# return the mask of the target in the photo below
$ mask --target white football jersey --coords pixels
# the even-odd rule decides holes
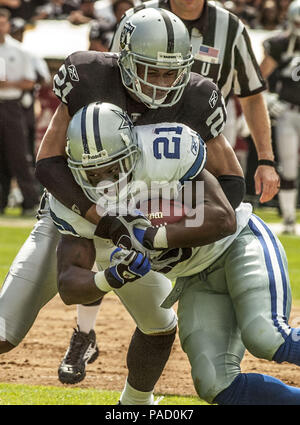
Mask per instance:
[[[227,237],[221,239],[213,243],[195,248],[192,248],[192,252],[190,258],[176,265],[171,271],[166,274],[167,277],[172,280],[177,277],[190,276],[198,273],[204,270],[216,261],[233,242],[247,224],[252,213],[252,206],[248,203],[241,203],[239,207],[235,210],[237,223],[237,228],[235,233]]]
[[[136,140],[141,152],[133,176],[133,183],[131,187],[131,193],[138,193],[144,189],[150,189],[155,181],[155,187],[163,187],[171,182],[175,192],[180,189],[184,183],[192,179],[203,170],[206,160],[206,149],[205,144],[196,132],[183,124],[171,123],[162,123],[139,126],[135,127]],[[112,251],[116,248],[111,241],[94,236],[96,226],[63,205],[51,195],[49,200],[52,218],[61,233],[94,240],[96,251],[96,262],[99,269],[103,269],[109,265],[109,258]],[[193,249],[191,257],[185,261],[177,265],[167,276],[171,278],[190,275],[198,272],[204,269],[223,253],[247,223],[252,211],[250,204],[242,204],[236,211],[238,226],[235,234],[212,244]]]
[[[163,185],[166,183],[171,183],[178,184],[179,188],[185,181],[191,180],[195,177],[203,170],[206,162],[206,148],[205,144],[198,134],[187,126],[183,124],[165,123],[136,126],[134,130],[137,138],[137,143],[141,151],[141,155],[134,172],[134,179],[137,184],[146,184],[149,189],[154,182]]]

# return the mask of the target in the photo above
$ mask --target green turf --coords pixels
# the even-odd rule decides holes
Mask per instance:
[[[120,396],[120,392],[110,391],[101,391],[93,389],[65,388],[50,386],[33,386],[13,384],[0,384],[0,405],[115,405],[118,401]],[[200,400],[196,397],[184,397],[167,395],[160,401],[160,405],[207,405],[207,403]],[[159,397],[161,395],[157,395],[155,398]]]
[[[32,386],[2,383],[0,386],[0,405],[115,405],[119,397],[119,392],[102,391],[91,389],[69,388],[36,386]],[[30,232],[32,227],[16,227],[0,226],[0,287],[13,259]],[[293,303],[300,303],[300,265],[299,261],[300,247],[300,238],[295,236],[279,236],[287,254],[293,299]],[[208,404],[195,397],[186,397],[165,395],[164,399],[159,403],[162,405],[193,405]],[[261,217],[267,222],[279,222],[280,220],[276,210],[264,209],[255,210],[255,213]],[[10,211],[10,219],[14,220],[19,220],[14,211]],[[299,212],[298,213],[298,222],[300,221]]]

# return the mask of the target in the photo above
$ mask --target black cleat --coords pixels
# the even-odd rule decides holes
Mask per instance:
[[[58,377],[60,381],[65,384],[75,384],[83,380],[86,374],[85,368],[87,363],[93,363],[97,359],[99,352],[96,342],[96,338],[94,330],[91,330],[88,334],[80,331],[79,327],[75,329],[71,339],[69,347],[58,369]]]

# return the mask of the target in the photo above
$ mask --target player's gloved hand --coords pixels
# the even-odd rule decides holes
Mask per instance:
[[[192,248],[173,248],[169,249],[164,249],[159,255],[151,258],[151,266],[152,270],[163,273],[167,273],[173,269],[176,265],[188,259],[192,254]]]
[[[117,215],[110,214],[110,211],[105,215],[101,219],[97,226],[94,234],[99,237],[107,239],[111,239],[116,246],[129,250],[134,249],[145,253],[145,249],[142,243],[142,235],[138,233],[136,236],[134,229],[145,229],[151,226],[151,222],[147,218],[141,211],[136,209],[130,211],[123,215],[119,211]]]
[[[150,253],[156,250],[168,249],[168,244],[166,230],[165,226],[158,227],[150,226],[142,229],[134,227],[133,231],[136,238]]]
[[[140,252],[123,250],[119,248],[116,248],[111,255],[111,266],[104,271],[105,277],[108,283],[112,288],[116,289],[120,288],[129,282],[133,282],[138,279],[146,275],[151,269],[150,262],[146,255]]]

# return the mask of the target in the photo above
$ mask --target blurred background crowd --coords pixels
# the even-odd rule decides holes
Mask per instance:
[[[126,10],[140,3],[141,0],[0,0],[0,115],[7,113],[6,101],[13,102],[17,99],[21,106],[19,118],[0,120],[0,135],[8,134],[18,142],[21,158],[22,154],[26,160],[20,160],[17,166],[9,163],[9,159],[2,154],[0,145],[0,214],[5,214],[7,207],[21,206],[21,213],[26,216],[34,215],[42,189],[34,177],[34,158],[44,133],[58,104],[58,100],[52,91],[52,78],[65,58],[43,55],[36,55],[23,47],[24,35],[34,31],[40,21],[65,21],[73,27],[87,27],[87,50],[108,51],[116,27],[121,17]],[[287,10],[292,0],[219,0],[214,3],[237,15],[252,33],[263,33],[265,40],[269,34],[288,30]],[[232,98],[228,108],[229,124],[234,122],[234,132],[231,140],[245,174],[247,190],[246,198],[256,206],[269,206],[277,208],[279,215],[281,212],[277,196],[267,204],[259,205],[258,197],[255,193],[253,176],[257,165],[256,152],[240,108],[238,98]],[[20,83],[15,87],[8,87],[1,77],[1,60],[6,59],[5,44],[9,50],[16,49],[16,56],[10,65],[10,73],[18,73]],[[25,66],[24,56],[22,66],[18,65],[18,49],[22,49],[22,54],[28,56],[31,65]],[[276,125],[278,114],[270,110],[273,131]],[[275,141],[273,141],[275,157],[278,161]],[[7,11],[8,26],[5,26],[6,17],[3,11]],[[270,91],[272,86],[272,74],[269,79]],[[21,144],[28,146],[28,150],[22,149]],[[32,85],[27,83],[32,80],[32,72],[34,76]],[[299,195],[296,206],[300,206]],[[300,110],[296,110],[300,119]],[[299,167],[299,158],[296,165]],[[63,38],[60,43],[65,43]],[[15,129],[18,123],[19,129]]]

